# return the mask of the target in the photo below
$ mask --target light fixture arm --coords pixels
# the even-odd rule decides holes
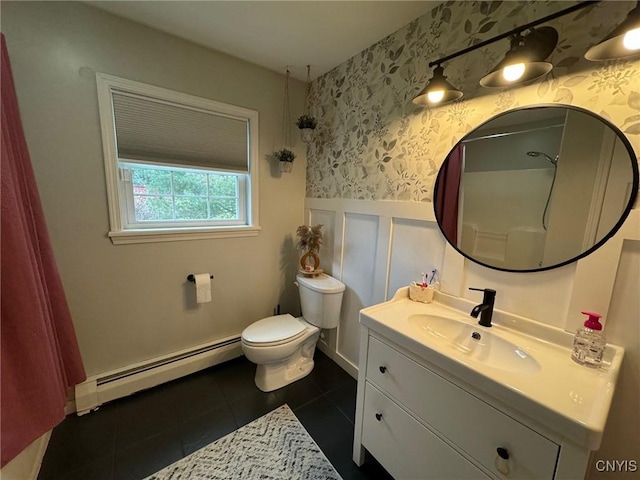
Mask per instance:
[[[443,57],[429,63],[429,67],[442,64],[442,63],[470,52],[478,49],[495,42],[518,34],[531,28],[569,14],[588,6],[600,3],[600,0],[588,0],[577,4],[524,25],[518,27],[512,30],[496,36],[476,44],[454,53]]]

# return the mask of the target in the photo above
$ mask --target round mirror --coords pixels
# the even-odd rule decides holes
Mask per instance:
[[[545,270],[565,265],[597,249],[620,228],[634,203],[638,188],[638,164],[630,144],[619,129],[606,120],[586,110],[571,106],[549,105],[522,108],[503,113],[484,123],[464,137],[451,151],[439,171],[435,186],[434,199],[435,215],[442,232],[450,244],[466,257],[482,265],[500,270],[525,272]]]

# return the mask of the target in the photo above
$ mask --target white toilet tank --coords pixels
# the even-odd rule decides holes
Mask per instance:
[[[345,285],[333,277],[323,274],[313,277],[309,277],[299,273],[296,278],[298,284],[303,318],[309,323],[323,329],[337,328],[339,322],[341,306]]]

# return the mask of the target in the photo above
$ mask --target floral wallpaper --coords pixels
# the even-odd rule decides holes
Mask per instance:
[[[486,89],[477,82],[499,62],[509,46],[507,38],[444,63],[447,79],[466,94],[460,101],[437,108],[415,106],[411,101],[433,74],[429,62],[565,8],[576,2],[542,1],[448,1],[325,74],[312,83],[310,100],[311,112],[319,121],[313,142],[307,145],[307,197],[373,200],[430,201],[436,175],[441,164],[457,141],[474,128],[496,114],[516,107],[544,103],[570,104],[588,109],[611,121],[626,134],[636,153],[640,152],[640,61],[591,62],[584,59],[584,52],[624,19],[636,2],[604,1],[544,24],[556,28],[559,34],[559,43],[549,58],[555,67],[546,77],[529,85],[504,89]]]

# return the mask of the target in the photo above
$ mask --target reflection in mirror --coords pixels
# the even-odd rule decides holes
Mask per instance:
[[[526,107],[502,114],[478,127],[460,141],[445,160],[436,180],[434,203],[436,218],[447,240],[465,256],[486,266],[509,271],[529,271],[544,270],[566,264],[598,248],[620,227],[632,207],[638,188],[638,164],[629,142],[617,128],[588,111],[568,106]]]

